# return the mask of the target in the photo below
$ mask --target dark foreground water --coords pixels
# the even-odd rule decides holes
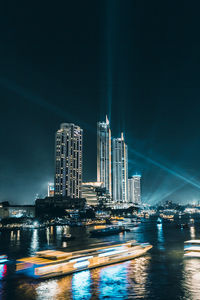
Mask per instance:
[[[200,239],[200,224],[197,218],[194,228],[181,230],[176,227],[175,223],[163,223],[163,225],[157,224],[155,220],[147,220],[129,233],[98,239],[90,238],[88,233],[91,228],[70,228],[72,234],[76,236],[76,240],[68,243],[62,243],[62,233],[64,228],[58,226],[45,229],[35,229],[31,230],[24,229],[17,232],[0,233],[0,253],[6,253],[13,259],[29,255],[33,255],[36,250],[52,249],[64,247],[69,250],[88,248],[92,244],[102,241],[125,241],[131,239],[135,239],[140,242],[148,242],[152,244],[153,248],[146,256],[122,263],[95,269],[90,271],[84,271],[60,278],[41,281],[37,281],[28,279],[14,279],[8,274],[12,273],[11,266],[0,265],[0,300],[5,299],[21,300],[32,299],[78,299],[170,299],[200,299],[200,259],[183,259],[183,244],[185,240],[196,238]]]

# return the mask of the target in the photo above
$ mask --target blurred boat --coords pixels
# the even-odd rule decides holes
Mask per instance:
[[[113,227],[108,227],[101,229],[95,229],[91,231],[90,232],[91,237],[98,237],[111,235],[118,234],[122,232],[130,231],[131,230],[123,226],[111,226]]]
[[[4,264],[8,262],[8,257],[5,255],[0,255],[0,264]]]
[[[184,242],[184,256],[187,257],[195,257],[200,258],[200,240],[189,240]]]
[[[134,241],[130,241],[125,243],[117,244],[79,251],[72,252],[68,252],[49,250],[44,251],[36,252],[36,256],[32,257],[23,258],[18,260],[16,266],[16,273],[20,275],[20,274],[41,279],[53,277],[70,274],[72,273],[99,267],[112,264],[119,263],[128,260],[130,260],[143,255],[153,247],[147,243],[139,244]]]

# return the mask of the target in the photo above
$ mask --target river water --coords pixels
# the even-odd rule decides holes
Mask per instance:
[[[134,239],[140,242],[148,242],[153,245],[153,249],[145,256],[126,262],[86,271],[79,272],[72,275],[59,278],[40,281],[29,279],[16,279],[12,277],[13,265],[0,265],[0,300],[8,299],[21,300],[73,299],[77,300],[84,299],[165,299],[169,300],[178,299],[182,299],[186,300],[191,299],[200,300],[200,259],[183,259],[183,249],[184,241],[189,239],[200,238],[200,223],[195,219],[195,226],[188,229],[181,229],[176,227],[175,223],[169,223],[157,224],[155,219],[153,220],[147,219],[132,231],[122,234],[97,239],[89,237],[89,232],[92,228],[82,228],[74,227],[68,230],[77,238],[67,244],[62,242],[62,235],[64,228],[60,226],[41,229],[22,229],[17,232],[4,232],[0,233],[0,253],[4,253],[8,254],[9,258],[14,259],[32,255],[37,251],[47,249],[57,249],[63,248],[67,251],[82,249],[87,249],[93,244],[106,241],[112,241],[116,242]]]

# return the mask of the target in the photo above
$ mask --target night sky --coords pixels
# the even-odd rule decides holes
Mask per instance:
[[[200,6],[199,1],[178,1],[106,0],[50,2],[52,1],[2,1],[0,6],[0,97],[1,101],[0,118],[0,137],[1,143],[0,154],[0,200],[20,204],[32,204],[36,194],[45,195],[48,181],[53,181],[54,171],[54,143],[55,133],[62,122],[72,122],[82,127],[84,131],[84,154],[83,177],[84,181],[96,181],[96,121],[104,120],[107,113],[111,122],[112,136],[119,136],[122,130],[129,148],[129,176],[136,173],[142,174],[142,199],[152,204],[159,201],[170,200],[184,203],[200,200],[200,20],[199,16]]]

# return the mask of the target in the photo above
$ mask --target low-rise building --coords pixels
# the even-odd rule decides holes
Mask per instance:
[[[105,188],[103,188],[103,183],[99,182],[84,182],[86,183],[82,183],[82,195],[86,200],[87,205],[92,206],[97,206],[99,203],[99,197],[102,191],[102,189],[105,190]]]
[[[87,205],[90,206],[106,206],[110,207],[113,202],[109,192],[108,193],[102,182],[84,182],[86,183],[82,183],[82,195],[86,200]]]
[[[16,218],[27,217],[34,218],[35,216],[35,206],[33,205],[12,205],[0,203],[0,219],[11,218]]]
[[[80,211],[85,209],[86,200],[83,198],[71,198],[66,196],[64,197],[60,196],[57,196],[53,197],[46,197],[43,199],[37,199],[35,202],[36,212],[36,216],[41,216],[48,215],[46,216],[57,215],[63,215],[65,211],[69,209],[74,210],[78,210]]]

